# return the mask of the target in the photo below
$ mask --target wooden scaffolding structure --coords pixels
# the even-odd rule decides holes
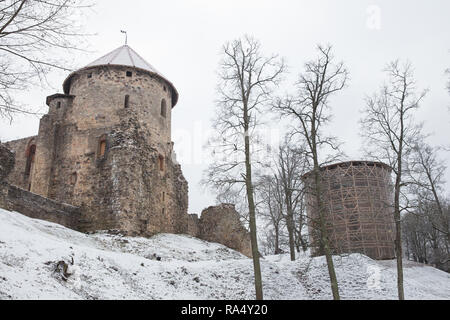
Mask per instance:
[[[391,259],[395,257],[394,245],[393,190],[391,179],[391,168],[385,163],[364,161],[350,161],[322,167],[320,173],[320,186],[324,207],[324,215],[329,241],[333,254],[352,253],[362,253],[374,259]],[[311,171],[303,176],[307,191],[307,197],[308,227],[313,256],[323,255],[320,243],[319,231],[317,227],[318,213],[314,191],[314,179]]]

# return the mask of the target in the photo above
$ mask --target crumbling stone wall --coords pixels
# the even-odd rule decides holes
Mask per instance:
[[[0,143],[0,183],[4,182],[13,169],[15,165],[15,157],[13,153],[5,146]]]
[[[200,220],[196,214],[186,214],[188,203],[188,185],[182,174],[180,166],[173,157],[166,160],[167,169],[160,171],[159,154],[153,146],[147,143],[148,140],[138,121],[132,117],[128,117],[118,127],[114,127],[108,136],[108,154],[97,161],[96,166],[103,175],[101,181],[112,179],[111,185],[99,184],[91,185],[94,199],[104,199],[100,203],[104,208],[88,205],[84,202],[81,206],[75,206],[41,196],[11,185],[3,181],[14,168],[14,154],[0,143],[0,207],[19,212],[30,217],[54,222],[76,230],[87,231],[114,229],[124,234],[149,236],[159,232],[186,233],[205,240],[220,243],[251,257],[250,237],[247,231],[241,224],[238,213],[233,204],[223,204],[203,209]],[[23,139],[17,143],[11,145],[20,146],[28,145],[29,139]],[[114,218],[105,218],[105,208],[110,208],[109,214]],[[145,196],[151,194],[158,194],[159,191],[162,198]],[[54,171],[59,172],[57,167]]]
[[[0,142],[0,207],[6,207],[6,201],[8,189],[7,190],[8,183],[7,185],[6,179],[13,169],[15,164],[15,158],[13,153]]]
[[[25,172],[27,164],[27,152],[29,147],[35,143],[36,136],[29,137],[4,143],[3,147],[9,150],[14,153],[15,163],[14,167],[11,171],[7,176],[7,182],[11,183],[19,187],[24,189],[28,189],[30,181],[32,177],[32,173],[30,170],[30,175],[26,176]]]
[[[250,233],[242,226],[239,215],[233,204],[221,204],[216,206],[211,206],[203,210],[196,226],[195,225],[196,218],[191,217],[193,226],[189,228],[194,232],[197,231],[196,237],[200,238],[207,241],[220,243],[228,247],[238,251],[249,257],[252,256],[251,250]]]
[[[15,186],[10,185],[5,179],[14,171],[15,159],[15,155],[4,145],[0,144],[0,207],[12,211],[16,211],[32,218],[42,219],[60,224],[70,228],[77,229],[78,222],[80,215],[80,208],[54,201],[32,193]],[[19,144],[21,144],[29,139],[22,139]]]
[[[15,211],[32,218],[40,219],[60,224],[66,227],[77,230],[78,223],[81,215],[81,211],[79,207],[72,206],[67,204],[58,202],[35,194],[9,184],[6,188],[6,199],[4,199],[2,207],[10,211]]]

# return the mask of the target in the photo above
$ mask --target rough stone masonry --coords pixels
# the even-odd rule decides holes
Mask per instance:
[[[7,177],[7,185],[3,182],[0,205],[34,217],[53,221],[84,232],[99,230],[117,230],[127,235],[151,236],[157,233],[186,233],[200,237],[201,225],[191,225],[202,221],[188,214],[188,185],[176,160],[171,137],[171,113],[178,100],[178,94],[174,85],[129,47],[125,45],[98,59],[85,67],[70,74],[63,83],[64,93],[58,93],[47,97],[48,113],[41,118],[38,135],[4,143],[0,152],[7,157],[6,147],[15,153],[15,165],[13,170],[9,160],[1,158],[0,179]],[[215,224],[219,230],[220,225],[235,224],[235,220],[229,223],[218,213],[219,224]],[[246,229],[241,227],[233,230],[243,233],[238,238],[246,239]],[[224,244],[230,241],[217,236],[213,240]],[[230,207],[218,206],[228,212]]]

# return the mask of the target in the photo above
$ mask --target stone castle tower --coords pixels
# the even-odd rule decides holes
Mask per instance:
[[[180,167],[176,162],[171,139],[171,113],[178,100],[178,93],[172,83],[128,46],[124,45],[69,75],[63,83],[64,94],[55,94],[47,97],[48,113],[40,119],[39,135],[6,143],[7,147],[16,153],[16,167],[7,179],[10,183],[44,197],[82,208],[82,214],[77,229],[84,231],[104,229],[119,229],[131,235],[149,235],[159,232],[185,233],[187,229],[188,188]]]

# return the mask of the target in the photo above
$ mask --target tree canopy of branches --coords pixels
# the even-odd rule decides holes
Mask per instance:
[[[304,187],[301,177],[305,172],[307,165],[303,150],[292,145],[286,136],[285,142],[279,146],[272,169],[273,173],[262,176],[258,182],[257,193],[260,197],[261,207],[260,214],[268,218],[273,229],[273,236],[270,232],[268,236],[274,239],[274,253],[277,254],[281,252],[280,245],[280,239],[283,234],[281,227],[286,226],[288,238],[288,245],[292,261],[295,261],[295,252],[300,246],[306,250],[306,242],[303,237],[302,230],[305,224],[304,209]]]
[[[220,98],[217,102],[217,112],[214,124],[217,136],[210,142],[210,146],[213,150],[213,162],[207,170],[204,182],[221,193],[235,189],[244,190],[248,206],[248,211],[255,279],[256,299],[263,299],[262,284],[257,238],[253,176],[252,171],[259,160],[255,158],[258,141],[255,131],[259,123],[258,119],[264,106],[271,103],[273,90],[277,87],[285,68],[283,60],[274,55],[268,57],[262,56],[260,43],[249,35],[225,44],[223,48],[223,56],[219,69],[219,81],[218,90]]]
[[[267,174],[269,175],[264,175],[259,178],[258,183],[257,191],[260,201],[258,205],[258,212],[262,217],[267,219],[268,222],[264,231],[266,232],[264,240],[266,248],[270,254],[279,254],[283,252],[281,248],[282,236],[282,229],[285,223],[285,202],[282,188],[275,176]]]
[[[279,101],[273,108],[278,111],[284,116],[291,118],[295,123],[294,134],[300,135],[306,146],[305,154],[312,166],[314,181],[314,185],[307,191],[313,194],[319,218],[314,224],[320,234],[320,245],[326,257],[332,290],[334,299],[339,299],[339,291],[326,228],[326,210],[322,196],[320,173],[322,150],[325,146],[338,151],[338,145],[335,138],[327,136],[323,133],[323,127],[331,120],[329,98],[344,88],[348,78],[348,71],[342,62],[335,64],[331,46],[318,46],[318,58],[305,64],[305,71],[301,73],[296,84],[297,90],[296,95]]]
[[[406,233],[404,237],[407,250],[407,256],[416,261],[427,263],[432,263],[437,267],[448,271],[449,263],[448,258],[450,254],[449,249],[450,242],[449,215],[447,202],[444,195],[444,188],[445,184],[444,177],[447,168],[444,161],[439,158],[439,153],[442,148],[429,146],[421,137],[414,147],[410,163],[410,177],[409,194],[414,197],[415,203],[414,208],[404,216],[402,226],[405,226]]]
[[[441,269],[447,272],[450,272],[450,255],[448,238],[442,230],[442,219],[450,220],[450,207],[447,201],[443,203],[442,214],[438,212],[436,202],[428,200],[426,195],[420,194],[418,206],[412,210],[405,213],[402,219],[402,226],[404,231],[402,235],[406,248],[406,256],[410,259],[421,263],[432,264],[437,268]]]
[[[276,172],[275,177],[279,185],[281,185],[284,196],[284,200],[286,207],[286,224],[289,237],[289,244],[291,260],[295,261],[295,239],[296,235],[295,218],[297,212],[300,216],[304,213],[297,210],[301,209],[304,194],[304,190],[301,176],[306,173],[307,163],[303,150],[297,150],[289,146],[289,142],[287,140],[279,149],[277,160]],[[300,217],[299,222],[304,220]],[[300,233],[302,226],[300,226]]]
[[[80,47],[80,43],[84,35],[76,20],[84,10],[90,6],[82,0],[5,0],[0,2],[0,117],[12,120],[14,113],[34,113],[18,103],[15,96],[19,90],[23,90],[34,84],[45,84],[48,72],[53,69],[69,70],[63,57],[67,56],[67,52]]]
[[[408,159],[411,155],[416,140],[420,135],[421,126],[415,123],[413,116],[420,103],[425,96],[426,90],[418,94],[413,74],[413,70],[410,63],[401,64],[398,60],[388,64],[385,70],[388,77],[388,83],[382,86],[379,93],[367,98],[364,117],[361,121],[363,136],[367,142],[366,152],[371,157],[389,164],[395,175],[393,211],[396,231],[395,242],[395,247],[397,263],[398,283],[398,295],[400,300],[404,300],[401,230],[401,213],[408,208],[408,198],[403,189],[406,185],[406,175],[408,171]]]

